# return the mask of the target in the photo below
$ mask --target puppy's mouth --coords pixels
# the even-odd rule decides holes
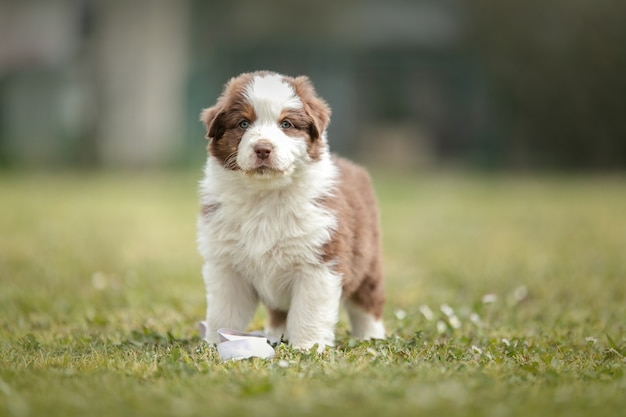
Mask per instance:
[[[249,175],[265,177],[278,175],[282,175],[283,171],[271,166],[265,164],[261,164],[256,167],[245,172]]]

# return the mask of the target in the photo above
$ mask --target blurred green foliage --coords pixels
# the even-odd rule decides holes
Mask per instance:
[[[623,120],[626,113],[626,45],[626,3],[614,0],[540,0],[518,1],[477,0],[467,2],[469,29],[468,45],[483,69],[493,94],[494,120],[509,150],[509,159],[530,165],[590,168],[614,168],[626,166],[626,124]]]

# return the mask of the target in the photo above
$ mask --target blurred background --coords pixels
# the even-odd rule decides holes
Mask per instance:
[[[213,104],[227,79],[239,72],[266,69],[294,75],[307,74],[335,111],[328,136],[334,151],[372,164],[411,168],[465,166],[486,169],[524,169],[613,170],[626,168],[626,2],[619,0],[421,0],[267,1],[135,0],[0,0],[0,166],[5,168],[68,167],[116,168],[189,166],[200,164],[205,157],[204,133],[198,119],[200,110]]]

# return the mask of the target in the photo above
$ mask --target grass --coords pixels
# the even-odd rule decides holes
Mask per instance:
[[[455,174],[394,175],[382,173],[375,175],[382,211],[388,296],[385,318],[389,337],[386,341],[358,342],[349,337],[345,319],[337,326],[338,344],[321,355],[296,352],[281,344],[274,359],[221,363],[215,352],[200,341],[195,327],[205,309],[199,257],[195,248],[196,174],[0,174],[0,416],[150,415],[155,416],[232,415],[342,415],[559,416],[624,415],[626,396],[626,177],[575,178],[547,176],[489,177]],[[265,315],[260,309],[251,327],[261,328]]]

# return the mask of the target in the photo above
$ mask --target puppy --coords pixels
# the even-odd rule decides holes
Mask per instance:
[[[382,320],[384,296],[379,223],[375,195],[368,175],[365,170],[346,160],[330,154],[326,134],[331,112],[326,102],[319,98],[307,77],[292,78],[271,72],[243,73],[230,80],[215,105],[202,111],[201,118],[207,129],[208,157],[200,187],[201,212],[198,223],[199,250],[204,260],[202,271],[207,293],[207,342],[218,342],[217,329],[223,327],[245,330],[251,320],[260,301],[267,307],[269,319],[265,330],[271,337],[288,340],[294,348],[309,349],[317,344],[319,351],[334,344],[334,330],[342,300],[349,315],[353,336],[362,339],[386,337]]]

